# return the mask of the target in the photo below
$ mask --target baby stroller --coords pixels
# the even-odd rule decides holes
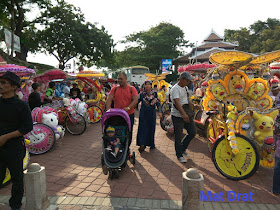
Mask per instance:
[[[119,178],[119,170],[127,165],[127,160],[130,160],[132,164],[135,164],[135,153],[130,154],[129,149],[129,133],[131,129],[130,120],[129,116],[125,110],[119,109],[110,109],[103,115],[101,123],[102,124],[103,138],[102,152],[101,161],[103,172],[106,176],[109,171],[109,178],[111,179],[115,178]],[[114,138],[120,138],[120,146],[119,151],[116,156],[112,155],[113,154],[106,149],[110,143],[110,137],[106,135],[106,130],[109,126],[114,128],[115,132]]]

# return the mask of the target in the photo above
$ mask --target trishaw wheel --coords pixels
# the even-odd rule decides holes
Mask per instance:
[[[89,114],[90,118],[90,123],[97,123],[101,120],[102,116],[102,111],[100,107],[94,105],[89,107],[88,106],[87,113]]]
[[[162,111],[163,113],[167,111],[169,111],[169,104],[168,106],[167,101],[165,101],[164,103],[163,101],[162,107]]]
[[[165,131],[167,131],[167,127],[165,126],[167,126],[166,122],[166,118],[170,115],[170,111],[166,111],[168,112],[163,112],[162,117],[160,119],[160,124],[161,128]]]
[[[69,117],[68,115],[67,118],[65,119],[66,123],[66,128],[70,134],[75,135],[79,135],[83,133],[86,129],[86,121],[84,117],[82,115],[78,114],[76,116],[78,117],[74,118],[71,116]]]
[[[27,150],[32,154],[42,154],[48,152],[53,146],[55,142],[56,138],[55,139],[55,134],[52,128],[45,124],[39,123],[37,123],[33,125],[33,130],[25,135],[24,138],[30,140],[31,143],[27,145],[26,146]]]
[[[214,143],[212,151],[212,158],[215,166],[218,171],[224,176],[229,179],[234,180],[241,180],[246,179],[253,175],[257,170],[259,166],[260,158],[259,154],[254,144],[246,137],[236,133],[236,139],[239,150],[239,154],[232,156],[227,150],[227,145],[228,141],[224,136],[220,138]]]

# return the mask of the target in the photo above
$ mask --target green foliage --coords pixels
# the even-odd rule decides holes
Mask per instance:
[[[239,30],[235,30],[225,29],[225,40],[232,42],[236,41],[239,43],[238,50],[254,53],[261,53],[273,51],[280,49],[280,20],[268,18],[267,21],[258,21],[251,25],[247,28],[242,28]]]
[[[110,35],[108,35],[103,26],[99,29],[94,25],[90,23],[85,23],[84,15],[81,13],[80,9],[75,7],[72,5],[67,3],[63,0],[58,0],[57,5],[49,8],[44,12],[38,20],[44,28],[39,33],[40,40],[39,41],[41,50],[49,53],[56,57],[59,62],[60,68],[63,69],[66,62],[74,57],[80,59],[81,63],[88,66],[95,64],[99,64],[103,59],[110,63],[113,57],[112,55],[113,41]]]
[[[174,59],[180,55],[179,47],[185,46],[185,47],[189,46],[188,41],[184,40],[184,33],[180,28],[169,23],[161,23],[156,26],[151,28],[147,31],[143,31],[127,36],[123,42],[131,45],[123,51],[116,53],[116,63],[118,67],[130,66],[135,65],[143,65],[149,67],[153,71],[160,69],[160,65],[161,59]]]
[[[50,0],[14,0],[14,6],[11,0],[1,0],[0,5],[0,41],[4,41],[4,35],[3,31],[5,27],[6,28],[12,31],[12,24],[14,27],[14,34],[20,37],[21,45],[21,53],[16,53],[16,57],[26,61],[28,51],[35,52],[37,45],[35,37],[36,29],[34,26],[33,20],[27,20],[26,13],[31,11],[31,10],[36,8],[40,9],[44,9],[50,4]],[[12,7],[14,11],[14,22],[11,21],[11,17]]]

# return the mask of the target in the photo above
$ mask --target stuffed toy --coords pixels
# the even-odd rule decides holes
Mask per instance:
[[[271,75],[269,69],[265,69],[263,73],[262,77],[267,80],[268,79],[270,79]]]
[[[76,108],[77,112],[83,116],[84,116],[87,111],[88,105],[84,102],[81,101],[76,103]]]
[[[271,89],[276,89],[280,86],[278,86],[279,84],[279,80],[277,79],[271,79],[270,82]]]
[[[238,114],[237,109],[233,104],[234,103],[230,103],[227,107],[228,110],[227,119],[231,119],[235,121],[237,117]]]
[[[78,122],[79,116],[78,116],[76,111],[72,105],[72,104],[75,105],[76,103],[76,101],[72,99],[69,100],[68,98],[63,98],[63,103],[65,107],[65,108],[70,114],[74,120],[74,122]]]
[[[212,79],[214,80],[218,80],[220,76],[217,70],[214,70],[214,71],[212,75]]]
[[[243,79],[243,76],[241,75],[235,75],[231,77],[230,86],[233,93],[234,94],[241,93],[243,92],[245,87],[245,83]]]
[[[243,122],[242,126],[242,130],[246,131],[250,129],[251,127],[250,123],[249,125],[249,120],[247,119],[246,118]]]
[[[249,79],[253,79],[254,77],[254,71],[252,67],[248,67],[246,71],[246,73]]]
[[[215,85],[217,86],[213,88],[212,91],[213,94],[215,98],[219,100],[223,100],[223,99],[226,95],[224,90],[222,89],[220,85]]]
[[[277,110],[275,110],[269,114],[269,116],[258,114],[258,113],[254,111],[250,111],[250,115],[254,121],[254,126],[256,130],[254,133],[255,139],[260,145],[267,144],[272,144],[273,142],[273,134],[274,118],[278,115],[279,111]]]
[[[63,138],[65,130],[64,132],[64,130],[61,125],[60,127],[58,124],[58,115],[56,113],[52,112],[53,113],[42,114],[42,123],[47,125],[52,128],[55,133],[56,140],[59,140]]]
[[[263,84],[255,83],[250,87],[250,88],[247,95],[252,99],[255,100],[262,95],[264,91],[264,87]]]

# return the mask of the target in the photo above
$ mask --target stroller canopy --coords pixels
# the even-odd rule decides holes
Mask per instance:
[[[131,131],[131,124],[129,116],[127,112],[122,109],[119,109],[113,108],[109,110],[102,116],[102,122],[101,120],[102,128],[103,131],[104,127],[106,120],[113,116],[120,116],[127,122],[129,131]]]

